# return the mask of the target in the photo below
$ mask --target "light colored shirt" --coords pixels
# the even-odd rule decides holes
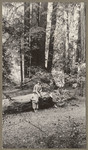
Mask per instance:
[[[42,86],[40,84],[36,84],[33,89],[33,92],[37,93],[40,97],[40,93],[42,92]]]

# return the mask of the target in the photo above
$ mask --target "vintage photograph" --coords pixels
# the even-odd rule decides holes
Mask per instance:
[[[60,148],[86,148],[86,43],[86,4],[83,2],[16,2],[3,2],[2,5],[2,90],[3,88],[2,95],[2,144],[3,148]]]

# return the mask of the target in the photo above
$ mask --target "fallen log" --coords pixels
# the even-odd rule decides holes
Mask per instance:
[[[3,99],[2,105],[2,109],[4,113],[14,113],[19,112],[28,111],[32,110],[32,101],[31,101],[33,94],[26,94],[28,95],[24,95],[15,97],[8,99]],[[39,98],[39,109],[42,109],[52,107],[54,104],[53,100],[50,96],[50,95],[44,92],[42,95],[42,98]]]

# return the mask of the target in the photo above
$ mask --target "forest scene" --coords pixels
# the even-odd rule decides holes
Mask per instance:
[[[2,132],[3,144],[3,148],[86,148],[86,43],[86,6],[84,2],[65,3],[57,2],[3,2],[2,5],[2,87],[3,91],[2,92],[2,111],[3,127]],[[33,106],[32,99],[33,97],[33,92],[36,100],[37,98],[33,90],[38,81],[41,85],[42,91],[42,96],[38,98],[38,109],[35,113]]]

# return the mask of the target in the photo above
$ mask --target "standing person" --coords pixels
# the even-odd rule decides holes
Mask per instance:
[[[38,106],[39,100],[40,96],[41,98],[42,87],[40,81],[38,81],[37,85],[36,83],[33,89],[33,92],[34,96],[32,98],[32,107],[34,111],[35,112],[37,112],[35,111],[39,109],[39,104]]]

